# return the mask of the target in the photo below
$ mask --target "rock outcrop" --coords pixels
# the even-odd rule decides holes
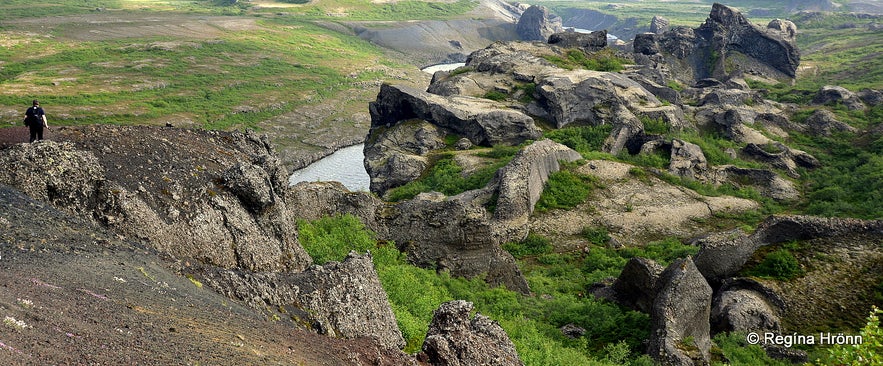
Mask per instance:
[[[450,271],[452,275],[470,278],[483,275],[488,282],[495,285],[504,285],[511,290],[528,293],[529,289],[512,256],[500,246],[506,242],[522,240],[528,233],[528,219],[550,174],[559,170],[561,161],[571,162],[582,158],[579,154],[563,145],[544,139],[527,146],[520,152],[483,188],[448,197],[440,193],[423,193],[413,199],[397,203],[385,203],[367,193],[349,192],[342,185],[331,183],[300,183],[293,188],[289,194],[299,202],[293,207],[300,207],[307,219],[317,218],[323,215],[347,213],[353,214],[377,234],[379,239],[392,241],[408,254],[409,261],[420,266]],[[496,209],[491,213],[486,206],[495,199]]]
[[[576,48],[588,52],[593,52],[607,47],[608,42],[607,37],[607,32],[603,30],[589,33],[569,32],[556,33],[551,35],[548,39],[548,44],[554,45],[559,47],[568,48]]]
[[[563,31],[562,22],[561,18],[556,15],[544,6],[534,5],[528,8],[521,16],[516,25],[516,31],[522,41],[546,41],[553,34],[558,33]]]
[[[60,134],[72,136],[72,142],[58,143],[47,141],[37,144],[17,145],[3,151],[0,159],[5,165],[18,167],[0,173],[0,181],[21,189],[33,197],[87,218],[175,257],[189,259],[224,268],[242,268],[254,271],[303,270],[311,261],[297,241],[294,217],[283,199],[288,175],[259,138],[241,134],[224,136],[234,143],[223,146],[232,158],[198,156],[197,150],[204,148],[216,153],[218,134],[205,132],[156,130],[180,134],[189,141],[193,154],[168,154],[157,151],[171,146],[164,132],[149,135],[129,150],[113,148],[118,131],[111,127],[85,127],[59,130]],[[154,159],[178,159],[171,166],[147,165]],[[89,140],[77,140],[89,128],[102,130],[98,132],[88,132]]]
[[[710,362],[710,351],[711,346],[709,317],[712,297],[712,290],[691,260],[687,258],[674,261],[664,270],[657,282],[658,292],[654,301],[651,314],[651,332],[648,353],[653,359],[665,365],[683,365],[706,364]]]
[[[824,136],[831,136],[832,133],[839,132],[850,132],[855,133],[859,131],[857,129],[843,122],[839,122],[833,112],[826,109],[819,109],[814,112],[806,119],[804,130],[815,135]]]
[[[418,359],[431,365],[448,366],[489,365],[524,365],[519,358],[514,345],[500,325],[483,315],[477,314],[470,319],[473,304],[462,300],[443,303],[434,313],[422,350],[418,355]]]
[[[601,288],[594,292],[594,295],[615,302],[623,306],[647,313],[650,313],[656,296],[658,279],[665,268],[661,266],[654,261],[646,258],[634,257],[627,262],[620,275],[610,286]]]
[[[866,108],[861,98],[856,94],[840,86],[835,86],[827,85],[822,87],[813,98],[812,104],[823,105],[841,103],[850,110],[865,110]]]
[[[711,314],[711,324],[713,333],[726,332],[781,332],[780,314],[785,308],[783,300],[771,289],[756,281],[748,279],[731,279],[724,282],[717,290],[713,302]]]
[[[710,77],[721,79],[728,75],[730,70],[734,70],[776,78],[794,78],[800,59],[800,54],[795,41],[796,28],[793,23],[785,21],[772,22],[766,29],[752,24],[737,9],[715,3],[706,22],[696,29],[678,27],[660,34],[650,33],[636,37],[634,50],[639,53],[650,55],[658,54],[673,61],[668,63],[672,67],[680,68],[685,64],[690,66],[674,74],[682,76],[690,75],[682,80],[691,84],[698,80]]]
[[[381,88],[376,101],[370,104],[372,123],[365,145],[365,166],[371,179],[371,191],[383,196],[387,190],[404,184],[419,177],[428,164],[426,153],[444,146],[443,137],[449,133],[466,137],[473,145],[490,146],[501,144],[514,145],[529,139],[539,138],[542,134],[529,116],[515,110],[503,108],[497,103],[487,99],[458,96],[445,97],[402,86],[393,86],[384,84]]]
[[[663,17],[657,15],[651,19],[650,28],[650,32],[656,34],[662,34],[670,30],[670,21]]]
[[[334,337],[352,339],[362,337],[373,338],[380,344],[401,349],[406,344],[399,330],[387,298],[374,269],[371,256],[351,253],[343,262],[330,262],[321,266],[313,266],[300,273],[252,273],[228,270],[210,274],[207,280],[213,288],[229,297],[242,301],[256,309],[262,311],[269,307],[278,311],[270,310],[273,314],[285,316],[297,324],[303,325],[319,333]]]
[[[544,139],[530,145],[520,151],[512,161],[499,171],[496,180],[490,184],[496,185],[497,205],[493,215],[495,226],[499,228],[498,233],[501,237],[501,243],[520,240],[527,236],[527,221],[543,191],[545,183],[550,175],[560,169],[560,162],[572,162],[582,158],[580,154],[565,146],[548,139]]]

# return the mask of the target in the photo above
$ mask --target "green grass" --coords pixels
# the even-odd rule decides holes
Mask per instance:
[[[560,170],[557,172],[550,174],[543,191],[535,206],[536,211],[541,212],[553,209],[570,209],[586,201],[593,190],[599,184],[597,178],[591,176],[583,175],[566,170]]]
[[[383,78],[384,74],[373,71],[360,71],[361,65],[382,59],[380,52],[373,46],[355,37],[343,35],[311,24],[288,19],[260,21],[262,29],[249,32],[227,33],[222,40],[202,40],[188,41],[174,47],[155,46],[162,43],[177,43],[178,39],[166,37],[86,42],[69,42],[61,40],[40,40],[43,48],[54,49],[52,54],[31,58],[25,46],[16,46],[7,51],[8,60],[0,71],[0,84],[6,92],[0,92],[0,106],[19,106],[24,99],[40,98],[55,124],[101,123],[124,124],[159,124],[169,120],[188,119],[208,128],[227,129],[243,127],[260,128],[263,122],[307,104],[319,102],[351,87],[352,83]],[[23,84],[29,91],[24,95],[18,91]]]
[[[385,197],[390,201],[395,202],[410,199],[423,192],[437,191],[449,196],[458,194],[470,190],[484,187],[493,177],[496,172],[513,158],[519,147],[506,147],[500,146],[478,155],[495,159],[494,161],[466,176],[463,175],[463,169],[454,159],[454,155],[450,153],[443,153],[426,171],[420,178],[404,185],[390,190]]]
[[[605,49],[591,53],[587,53],[577,49],[572,49],[566,50],[564,57],[551,55],[543,56],[544,59],[561,68],[571,70],[580,68],[589,70],[611,72],[617,72],[623,70],[623,65],[630,61],[616,56],[615,51],[609,48]]]
[[[522,360],[529,365],[610,365],[631,362],[642,365],[647,364],[646,357],[640,357],[641,341],[649,335],[649,317],[645,314],[626,310],[584,294],[587,284],[580,265],[584,259],[577,255],[563,255],[568,258],[551,265],[528,265],[527,279],[540,293],[555,294],[552,298],[521,295],[501,287],[491,288],[482,278],[466,279],[450,277],[448,273],[418,268],[404,262],[404,256],[388,243],[377,242],[372,234],[353,216],[339,216],[311,222],[299,222],[299,239],[307,251],[318,262],[342,259],[350,250],[371,251],[376,269],[407,344],[404,352],[413,353],[421,348],[433,311],[443,302],[455,299],[463,299],[474,303],[477,311],[499,322],[512,340]],[[574,323],[587,329],[587,336],[574,340],[564,337],[558,328],[569,323]]]

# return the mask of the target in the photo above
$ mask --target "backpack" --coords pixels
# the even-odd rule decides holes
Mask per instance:
[[[26,117],[24,123],[27,126],[38,126],[42,124],[42,118],[40,114],[38,114],[38,107],[30,107],[26,113]]]

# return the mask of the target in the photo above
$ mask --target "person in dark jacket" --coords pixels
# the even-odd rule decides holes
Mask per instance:
[[[40,106],[38,100],[34,99],[32,105],[32,107],[28,108],[25,114],[25,124],[30,128],[30,142],[34,142],[39,140],[43,140],[43,134],[44,128],[48,128],[48,124],[44,110]]]

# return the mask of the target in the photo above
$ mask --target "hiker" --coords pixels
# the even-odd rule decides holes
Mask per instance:
[[[43,134],[44,128],[48,128],[48,123],[44,111],[40,106],[38,100],[34,99],[32,103],[34,105],[26,110],[24,124],[30,128],[30,142],[32,143],[38,140],[43,140]]]

